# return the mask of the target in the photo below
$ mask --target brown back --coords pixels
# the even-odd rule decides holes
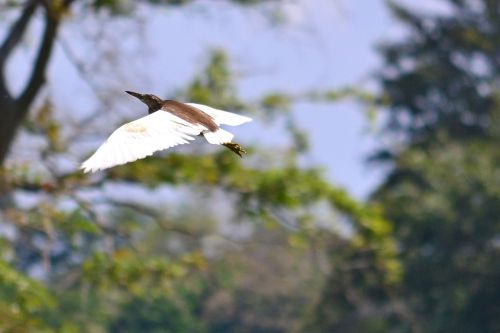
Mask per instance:
[[[192,124],[200,124],[204,126],[212,132],[216,132],[219,128],[211,116],[207,114],[196,108],[186,104],[172,100],[164,100],[161,110],[168,112]]]

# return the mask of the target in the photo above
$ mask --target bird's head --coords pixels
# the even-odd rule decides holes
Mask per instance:
[[[152,113],[161,109],[162,108],[163,100],[156,96],[152,94],[142,94],[130,91],[126,91],[128,94],[133,96],[137,98],[147,105],[149,109],[149,113]]]

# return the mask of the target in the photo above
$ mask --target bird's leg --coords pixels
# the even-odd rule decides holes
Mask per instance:
[[[246,154],[246,152],[240,145],[236,143],[229,142],[227,143],[223,143],[222,145],[229,149],[239,156],[242,157],[242,154]]]

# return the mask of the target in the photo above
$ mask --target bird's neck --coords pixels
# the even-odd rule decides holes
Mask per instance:
[[[163,106],[159,103],[154,103],[153,105],[149,105],[148,109],[148,113],[151,114],[155,112],[160,110],[162,107]]]

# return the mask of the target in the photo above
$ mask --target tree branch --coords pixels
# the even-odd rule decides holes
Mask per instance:
[[[18,19],[12,26],[5,39],[0,47],[0,92],[4,95],[8,95],[10,98],[5,82],[4,69],[5,63],[9,56],[16,46],[20,41],[37,7],[37,1],[33,0],[28,0],[25,5],[21,15]]]
[[[34,66],[30,77],[23,91],[17,101],[20,107],[16,117],[18,122],[22,120],[29,110],[29,108],[41,88],[45,82],[45,75],[46,69],[52,50],[57,33],[59,22],[59,15],[53,12],[50,7],[46,5],[45,8],[45,28],[37,55],[34,62]]]
[[[31,18],[34,13],[37,6],[37,1],[31,0],[26,2],[26,4],[21,15],[18,19],[12,26],[4,41],[0,47],[0,65],[3,66],[8,56],[19,42],[21,40],[22,36],[26,29]]]

